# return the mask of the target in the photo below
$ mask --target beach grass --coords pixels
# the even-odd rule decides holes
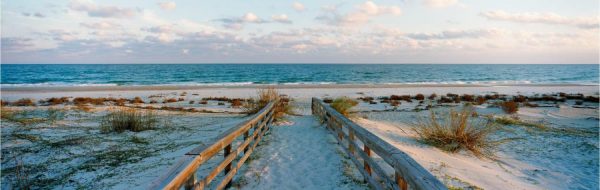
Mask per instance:
[[[129,131],[138,132],[152,129],[156,128],[156,124],[158,123],[158,119],[156,115],[153,111],[143,111],[131,108],[118,108],[112,111],[108,114],[102,117],[100,127],[102,132],[106,133],[111,132],[123,132],[127,130]]]
[[[429,118],[425,120],[420,120],[413,128],[421,141],[446,151],[455,153],[461,150],[467,150],[478,156],[490,157],[494,155],[494,151],[496,147],[502,141],[495,141],[491,140],[490,135],[500,129],[495,123],[488,120],[480,119],[476,117],[472,117],[474,111],[472,107],[465,107],[460,111],[456,111],[452,109],[445,115],[443,119],[435,111],[431,110]]]
[[[346,97],[340,97],[335,99],[334,99],[332,103],[331,102],[331,107],[337,111],[341,114],[345,116],[349,116],[350,112],[349,112],[351,108],[359,104],[358,103],[358,102],[350,98]]]

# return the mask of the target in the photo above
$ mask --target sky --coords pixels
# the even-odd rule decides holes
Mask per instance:
[[[135,0],[2,0],[1,5],[1,63],[565,63],[599,63],[600,28],[599,0],[434,0],[318,1],[251,0],[239,1],[228,0],[212,1],[184,0],[167,1]]]

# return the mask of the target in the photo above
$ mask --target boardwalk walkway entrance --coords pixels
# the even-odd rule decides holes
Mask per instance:
[[[292,125],[271,127],[276,106],[283,103],[278,99],[265,106],[261,111],[207,143],[199,146],[185,155],[167,172],[152,183],[150,189],[226,189],[235,185],[239,188],[248,189],[364,189],[368,187],[375,189],[447,189],[443,184],[409,156],[339,113],[318,98],[313,98],[311,105],[313,116],[291,116]],[[353,167],[357,169],[369,185],[364,185],[353,178]],[[199,170],[203,166],[207,167],[199,173]],[[264,137],[269,139],[261,141]]]
[[[263,142],[252,155],[257,157],[248,164],[247,170],[241,172],[240,178],[243,180],[236,179],[240,184],[243,189],[368,189],[367,185],[361,185],[353,182],[349,177],[344,175],[344,167],[351,167],[348,162],[344,166],[342,154],[344,154],[339,148],[335,139],[317,119],[312,116],[294,116],[288,119],[294,124],[272,127],[270,133]]]

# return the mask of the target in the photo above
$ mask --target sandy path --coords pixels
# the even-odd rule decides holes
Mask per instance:
[[[240,185],[242,189],[364,189],[367,187],[355,183],[343,174],[344,168],[343,159],[338,148],[335,140],[323,126],[321,126],[315,118],[311,116],[296,116],[289,118],[291,124],[271,127],[271,134],[267,135],[263,145],[258,147],[255,153],[258,157],[250,163],[245,171],[242,171],[243,179],[247,184]]]

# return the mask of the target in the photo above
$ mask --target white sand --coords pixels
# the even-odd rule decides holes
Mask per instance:
[[[407,152],[448,185],[464,187],[468,184],[489,189],[563,189],[567,188],[598,189],[598,133],[587,133],[583,136],[543,132],[515,127],[514,134],[498,134],[531,139],[503,145],[498,152],[499,161],[495,161],[477,158],[467,153],[450,154],[415,141],[406,124],[415,121],[413,109],[417,103],[401,103],[400,112],[369,112],[373,110],[383,110],[391,108],[383,104],[370,105],[363,103],[356,109],[369,115],[369,119],[357,119],[359,123],[400,149]],[[235,182],[243,188],[254,189],[288,188],[309,189],[358,189],[365,188],[343,173],[348,167],[336,146],[335,141],[323,127],[318,127],[310,116],[291,117],[292,126],[276,126],[255,153],[259,157],[239,174],[246,179]],[[180,132],[164,135],[159,133],[147,135],[164,148],[170,142],[178,144],[178,149],[167,152],[158,150],[155,156],[143,159],[136,164],[121,166],[114,170],[104,170],[92,172],[79,172],[74,175],[75,183],[67,183],[66,188],[74,188],[79,183],[91,185],[86,187],[111,187],[119,189],[144,189],[144,184],[154,179],[180,155],[194,147],[190,144],[182,147],[179,143],[197,142],[216,136],[221,128],[204,128],[213,122],[205,122],[205,117],[196,115],[180,121],[178,126],[198,131],[199,136],[188,134],[183,137],[176,137]],[[300,114],[310,115],[310,97],[328,97],[347,96],[351,97],[400,95],[421,93],[426,94],[466,93],[473,94],[496,92],[504,94],[539,94],[560,92],[598,95],[598,86],[534,86],[448,86],[420,87],[410,86],[373,88],[364,86],[284,88],[279,91],[293,98]],[[22,98],[41,99],[51,97],[119,97],[132,98],[138,95],[148,101],[147,96],[159,94],[176,97],[183,92],[187,92],[186,101],[168,104],[177,107],[193,107],[236,112],[227,105],[188,105],[187,101],[212,96],[226,96],[232,98],[247,98],[255,95],[258,89],[245,87],[227,88],[214,87],[187,89],[112,89],[24,90],[2,90],[2,99],[11,101]],[[542,121],[553,127],[564,127],[598,131],[598,103],[590,104],[593,108],[572,108],[572,101],[557,108],[524,108],[519,111],[520,118],[529,121]],[[56,142],[72,134],[82,135],[97,125],[97,118],[82,119],[74,116],[61,122],[63,126],[56,128],[47,126],[19,131],[39,135]],[[2,122],[2,148],[31,145],[28,141],[20,139],[7,141],[5,136],[14,132],[17,126]],[[55,150],[47,150],[48,154],[27,155],[29,161],[42,162],[48,160],[43,156],[55,154]],[[50,171],[65,170],[76,166],[82,162],[77,160],[70,163],[53,166]],[[501,109],[478,107],[477,112],[501,114]],[[115,174],[95,182],[93,176],[107,173]],[[112,143],[126,140],[130,134],[112,140]],[[100,143],[101,147],[85,146],[103,151],[106,147]]]
[[[345,166],[343,161],[350,164],[349,160],[344,158],[335,138],[331,136],[325,127],[319,123],[314,117],[308,116],[293,116],[290,123],[272,127],[271,133],[253,154],[256,159],[249,164],[247,169],[242,171],[243,179],[247,184],[242,184],[242,189],[367,189],[366,185],[357,184],[350,178],[354,176],[345,176],[343,170]]]

